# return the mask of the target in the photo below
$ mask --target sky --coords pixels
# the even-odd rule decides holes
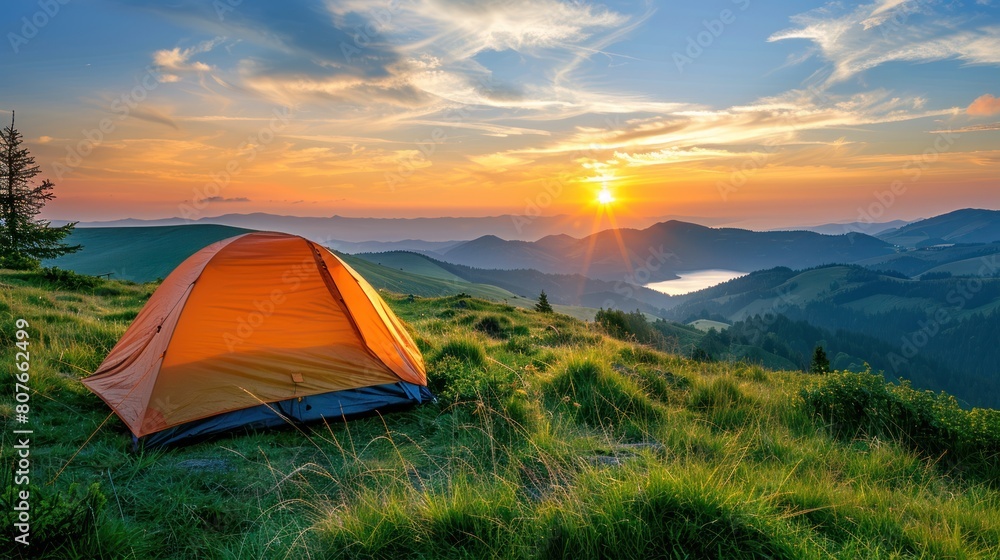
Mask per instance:
[[[15,0],[5,2],[0,24],[6,40],[0,47],[0,121],[9,122],[11,109],[43,176],[55,182],[57,197],[42,214],[47,218],[85,221],[262,212],[308,216],[422,217],[593,213],[601,190],[623,225],[653,216],[687,216],[758,228],[927,217],[963,207],[1000,208],[1000,1],[877,0],[872,2],[713,0],[698,2],[615,2],[403,0],[376,1],[152,0]]]

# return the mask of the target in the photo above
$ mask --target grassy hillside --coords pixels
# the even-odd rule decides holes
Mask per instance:
[[[96,275],[111,274],[112,279],[143,282],[165,277],[185,259],[202,248],[217,241],[252,231],[245,229],[219,225],[186,225],[181,226],[93,228],[76,228],[67,239],[68,244],[79,244],[84,247],[80,252],[45,261],[44,266],[54,266],[84,274]]]
[[[229,437],[174,450],[132,452],[125,427],[78,380],[96,368],[155,286],[0,271],[0,360],[14,364],[15,319],[27,319],[31,353],[30,406],[33,551],[11,543],[11,480],[5,477],[3,550],[10,556],[63,558],[652,558],[996,558],[1000,553],[1000,419],[995,412],[958,410],[950,400],[884,384],[876,375],[839,374],[817,377],[725,363],[698,363],[604,336],[592,324],[467,297],[386,297],[410,327],[425,356],[437,403],[361,419]],[[4,419],[1,477],[12,476],[14,412],[12,375],[0,377],[0,414]]]
[[[932,247],[908,250],[860,261],[856,263],[874,270],[890,270],[899,272],[908,276],[915,277],[927,272],[949,271],[957,275],[993,276],[998,272],[996,263],[1000,263],[1000,243],[991,243],[987,244],[964,244],[947,247]]]
[[[366,253],[355,255],[358,259],[363,259],[383,266],[421,275],[454,281],[464,281],[463,278],[447,270],[437,261],[421,254],[405,251],[393,251],[380,253]]]
[[[1000,241],[1000,211],[981,209],[963,209],[912,223],[895,230],[879,234],[879,238],[896,245],[908,247],[923,247],[945,243],[989,243]]]
[[[431,261],[419,261],[419,255],[404,253],[415,257],[410,264],[415,268],[400,267],[401,261],[395,260],[386,261],[389,266],[384,266],[370,260],[356,256],[337,253],[340,258],[347,262],[367,279],[376,288],[396,293],[426,297],[438,297],[462,294],[497,302],[503,302],[522,309],[533,309],[537,299],[523,297],[498,286],[469,282],[451,274],[446,270],[434,267]],[[591,320],[598,310],[593,308],[555,304],[552,306],[559,312],[583,320]],[[425,276],[410,270],[420,270],[429,274]]]
[[[728,323],[704,319],[698,319],[687,324],[707,333],[710,329],[715,329],[719,331],[726,329],[730,326]]]
[[[992,342],[1000,333],[1000,278],[926,277],[918,280],[870,271],[858,266],[834,265],[799,271],[783,268],[759,271],[714,287],[679,297],[683,302],[665,313],[668,319],[689,322],[697,317],[732,322],[770,316],[782,316],[825,329],[829,344],[840,346],[846,360],[861,364],[865,361],[893,377],[907,378],[925,388],[943,389],[976,406],[1000,407],[1000,380],[996,369],[1000,348]],[[812,345],[799,351],[808,363]],[[980,265],[1000,267],[1000,260],[995,263],[983,261]],[[762,332],[772,331],[771,326],[764,326]],[[826,345],[821,339],[809,343]]]
[[[507,290],[490,285],[469,283],[459,278],[451,279],[429,270],[427,271],[435,275],[429,276],[403,271],[397,268],[384,266],[353,256],[338,253],[338,256],[365,277],[375,287],[397,293],[428,297],[435,296],[452,295],[463,292],[479,298],[498,300],[518,297]]]
[[[452,278],[475,283],[488,283],[530,299],[536,299],[540,291],[546,291],[551,302],[567,306],[597,308],[639,309],[645,313],[655,316],[673,304],[672,297],[653,290],[629,284],[592,279],[578,274],[551,274],[529,269],[502,270],[494,269],[481,269],[439,261],[425,255],[401,251],[360,254],[356,257],[411,273]]]

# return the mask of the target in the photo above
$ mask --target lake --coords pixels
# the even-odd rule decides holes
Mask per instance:
[[[686,272],[677,272],[678,279],[646,284],[646,287],[670,295],[682,295],[710,287],[748,274],[747,272],[718,269],[709,269]]]

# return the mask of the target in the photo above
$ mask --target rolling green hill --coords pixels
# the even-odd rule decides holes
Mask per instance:
[[[824,329],[831,345],[837,345],[859,364],[864,359],[891,376],[910,379],[926,388],[945,389],[968,402],[981,406],[1000,406],[1000,376],[995,368],[1000,358],[1000,347],[991,341],[1000,339],[1000,278],[930,278],[919,280],[878,273],[856,266],[833,265],[802,271],[780,268],[756,272],[705,290],[679,297],[681,303],[666,312],[667,319],[689,322],[696,319],[711,319],[732,322],[778,316]],[[809,346],[798,349],[798,362],[808,361]],[[808,344],[820,343],[819,336]]]
[[[204,247],[217,241],[252,231],[240,228],[218,225],[187,225],[183,226],[88,228],[76,228],[67,239],[68,244],[80,244],[84,248],[79,252],[44,261],[44,266],[54,266],[83,274],[98,275],[110,274],[111,278],[130,281],[145,282],[166,276],[187,257]]]
[[[991,243],[1000,241],[1000,210],[970,209],[959,210],[908,224],[898,229],[878,234],[877,237],[894,244],[906,247],[924,247],[946,243]]]
[[[469,283],[459,278],[454,280],[435,276],[426,276],[400,270],[394,267],[383,266],[354,256],[338,253],[338,256],[356,270],[376,288],[398,293],[429,297],[452,295],[462,292],[481,298],[495,300],[514,299],[516,295],[506,290],[490,285]]]
[[[130,436],[104,403],[78,381],[96,368],[156,286],[47,274],[0,271],[1,361],[14,364],[15,318],[27,320],[31,356],[29,424],[15,423],[14,377],[0,376],[0,415],[5,423],[0,454],[5,505],[0,543],[7,558],[424,558],[573,559],[626,558],[997,558],[1000,548],[1000,412],[960,410],[949,398],[889,384],[869,373],[814,376],[726,362],[701,363],[606,336],[592,324],[463,296],[431,298],[386,295],[388,303],[410,327],[427,363],[429,385],[438,402],[359,419],[234,435],[167,451],[130,450]],[[32,428],[30,458],[31,548],[13,543],[13,428]]]
[[[932,247],[908,250],[887,255],[863,260],[855,263],[874,270],[895,271],[911,277],[916,277],[924,273],[946,271],[958,274],[992,277],[1000,270],[1000,243],[990,243],[988,244],[965,244],[943,247]]]
[[[403,253],[416,258],[410,260],[405,258],[385,261],[392,266],[384,266],[356,255],[336,254],[378,289],[398,293],[427,297],[437,297],[460,294],[466,294],[476,297],[505,303],[524,309],[532,309],[536,302],[535,298],[521,296],[494,285],[469,282],[451,274],[445,270],[436,268],[416,254]],[[583,320],[592,320],[598,309],[579,306],[553,304],[555,311]],[[400,263],[410,265],[431,275],[424,275],[397,268]]]
[[[451,281],[464,281],[466,280],[442,267],[440,262],[421,254],[404,251],[392,251],[380,253],[364,253],[353,255],[359,259],[363,259],[386,267],[424,276],[438,278]]]
[[[663,309],[673,305],[672,297],[647,288],[629,284],[591,279],[578,274],[551,274],[529,269],[500,270],[494,269],[482,269],[440,261],[421,254],[398,251],[359,254],[355,257],[413,273],[422,274],[426,271],[430,274],[477,283],[486,283],[500,287],[529,299],[535,299],[541,291],[546,291],[551,302],[564,306],[598,308],[638,309],[652,316],[659,316]]]

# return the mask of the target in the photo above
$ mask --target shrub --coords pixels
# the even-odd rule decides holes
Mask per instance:
[[[516,335],[510,338],[504,345],[504,349],[509,352],[516,354],[527,355],[531,355],[539,351],[538,349],[527,336]]]
[[[618,353],[619,357],[629,362],[637,364],[642,364],[659,365],[663,359],[663,355],[656,352],[640,346],[630,345],[621,349]]]
[[[97,277],[78,274],[72,271],[59,269],[58,267],[41,268],[41,276],[51,284],[64,289],[73,290],[90,290],[95,288],[102,284],[102,281]]]
[[[477,367],[483,367],[486,362],[486,355],[482,345],[477,341],[470,339],[459,339],[447,342],[441,349],[438,354],[434,359],[436,361],[448,356],[453,357],[461,361]]]
[[[633,341],[645,344],[650,344],[661,348],[665,346],[664,336],[650,324],[639,310],[627,313],[611,309],[607,310],[601,309],[595,314],[595,322],[608,334],[618,339]]]
[[[565,411],[577,421],[595,428],[599,427],[634,438],[645,435],[650,422],[660,417],[660,411],[635,382],[611,370],[607,366],[590,359],[576,359],[567,364],[564,369],[553,378],[547,392],[554,406]]]
[[[807,409],[826,425],[834,436],[848,440],[861,436],[894,440],[927,457],[952,467],[958,471],[996,483],[1000,478],[1000,411],[980,409],[962,410],[953,396],[913,389],[907,381],[897,385],[886,383],[882,377],[868,370],[860,373],[842,372],[831,376],[802,391],[801,396]]]
[[[98,518],[108,500],[100,489],[99,483],[93,483],[84,491],[74,482],[66,492],[51,492],[36,486],[29,486],[31,514],[28,557],[60,557],[59,551],[70,549],[77,550],[95,545],[92,541],[96,534]],[[10,507],[4,509],[2,514],[7,541],[20,550],[21,545],[13,545],[13,538],[19,534],[14,528],[18,514]],[[11,484],[7,476],[2,503],[14,505],[19,491],[25,488]]]
[[[507,338],[510,329],[511,321],[505,317],[493,315],[488,315],[480,320],[475,324],[474,329],[487,335],[493,338]]]
[[[463,361],[451,355],[447,355],[432,362],[428,370],[428,388],[441,399],[447,401],[465,398],[474,398],[482,386],[487,382],[483,370],[479,368],[469,367],[468,362]]]
[[[728,407],[742,402],[746,399],[737,384],[731,379],[727,377],[719,377],[707,385],[701,384],[692,392],[691,403],[694,408],[706,410]]]
[[[15,253],[0,256],[0,268],[15,270],[28,271],[37,270],[40,266],[40,261],[23,254]]]
[[[706,482],[680,479],[676,476],[654,471],[603,483],[590,493],[581,511],[554,510],[548,518],[549,536],[544,543],[543,557],[584,559],[599,558],[762,558],[780,559],[806,557],[801,541],[787,526],[768,522],[759,500],[750,495],[720,489]]]

